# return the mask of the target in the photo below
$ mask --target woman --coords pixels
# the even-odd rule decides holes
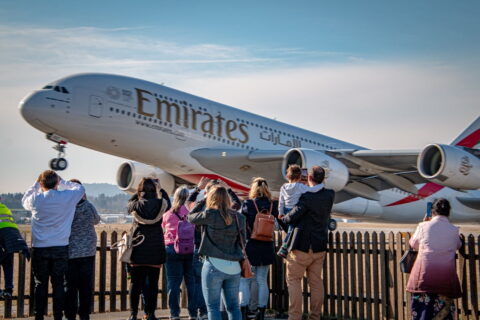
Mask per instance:
[[[240,302],[243,320],[247,318],[247,310],[250,299],[250,281],[252,280],[256,282],[258,290],[258,307],[256,315],[256,319],[263,320],[268,299],[269,294],[268,279],[267,279],[269,267],[275,260],[275,250],[273,241],[262,241],[251,239],[251,234],[257,213],[265,210],[270,213],[276,218],[278,218],[278,202],[273,200],[266,180],[262,178],[254,178],[251,185],[249,195],[249,199],[243,202],[241,212],[246,217],[247,225],[247,237],[246,252],[251,264],[254,275],[254,279],[241,279],[240,292]],[[284,223],[277,219],[278,222],[282,227]]]
[[[177,254],[174,248],[177,235],[177,229],[179,222],[185,220],[189,212],[185,205],[190,191],[185,187],[179,187],[174,194],[173,204],[171,209],[164,214],[162,225],[164,232],[164,237],[166,249],[167,259],[165,264],[166,270],[168,294],[168,300],[170,311],[170,319],[176,320],[180,319],[180,306],[179,304],[180,286],[184,278],[187,290],[189,315],[191,319],[196,319],[195,300],[195,291],[193,275],[193,252],[190,254]],[[191,246],[193,250],[194,240],[193,237],[194,227],[192,225],[192,233]]]
[[[131,258],[131,270],[130,301],[131,315],[129,320],[133,320],[137,319],[138,306],[140,294],[143,290],[147,320],[155,320],[155,312],[157,300],[159,274],[161,265],[165,262],[165,249],[163,233],[161,225],[163,213],[170,208],[170,202],[167,194],[160,186],[158,180],[147,178],[143,178],[139,184],[137,189],[137,193],[129,200],[128,207],[128,212],[132,214],[134,219],[133,226],[133,238],[140,237],[145,239],[138,245],[133,247]],[[158,189],[161,194],[161,198],[158,198]]]
[[[77,204],[71,230],[69,241],[69,254],[68,267],[66,275],[67,284],[66,289],[66,295],[65,316],[70,320],[75,319],[77,312],[81,320],[88,320],[91,312],[91,306],[93,290],[93,278],[95,267],[95,257],[96,253],[97,237],[94,225],[100,223],[100,218],[94,206],[84,196]],[[78,179],[72,179],[71,182],[82,184]]]
[[[206,205],[206,199],[204,198],[198,201],[197,198],[200,192],[204,189],[206,195],[212,186],[217,186],[219,185],[226,188],[231,200],[231,209],[236,210],[240,208],[241,204],[240,200],[233,190],[222,180],[212,180],[205,177],[202,177],[197,186],[188,199],[186,203],[187,207],[196,209],[190,213],[200,212],[204,210]],[[194,280],[195,286],[195,310],[198,310],[198,315],[201,320],[205,320],[208,318],[206,305],[202,291],[201,278],[201,274],[203,266],[203,258],[199,255],[198,251],[201,241],[201,227],[196,225],[195,232],[195,247],[193,259]],[[221,312],[225,312],[223,308]]]
[[[245,218],[231,209],[230,199],[227,190],[220,186],[214,186],[208,191],[206,202],[206,209],[198,213],[195,209],[188,216],[188,220],[194,224],[202,226],[202,238],[198,253],[206,258],[202,270],[202,288],[207,306],[209,320],[221,320],[220,303],[221,294],[223,294],[229,320],[240,320],[241,316],[238,301],[238,296],[241,270],[239,262],[243,257],[240,241],[240,232],[245,236]]]
[[[461,242],[459,235],[459,229],[450,223],[448,217],[450,213],[450,203],[445,199],[438,199],[432,204],[432,219],[425,217],[424,222],[420,223],[410,241],[410,246],[419,252],[411,272],[406,290],[412,293],[412,319],[454,319],[455,306],[452,300],[461,296],[461,290],[456,271],[455,258],[456,250],[460,248]]]

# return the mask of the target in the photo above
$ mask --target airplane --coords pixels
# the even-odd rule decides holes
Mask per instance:
[[[420,150],[372,150],[215,102],[158,84],[130,77],[107,74],[88,73],[67,76],[27,95],[18,105],[24,119],[54,142],[59,155],[50,162],[51,169],[64,170],[68,164],[64,156],[66,144],[70,143],[128,159],[117,171],[117,182],[120,189],[133,193],[141,178],[147,176],[159,178],[164,189],[171,194],[176,186],[183,184],[196,184],[203,176],[214,179],[222,179],[240,194],[247,195],[252,177],[261,176],[268,180],[271,189],[277,192],[285,181],[286,168],[293,163],[308,169],[316,164],[325,167],[327,174],[325,186],[336,191],[334,211],[337,215],[357,220],[377,220],[404,223],[414,223],[422,220],[429,202],[436,198],[447,198],[452,205],[451,220],[455,222],[480,223],[480,116],[450,144],[431,144]]]

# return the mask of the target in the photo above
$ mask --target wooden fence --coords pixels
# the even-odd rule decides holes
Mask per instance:
[[[409,306],[411,297],[404,289],[408,280],[408,275],[401,273],[399,267],[399,260],[408,247],[409,233],[403,233],[349,232],[335,232],[329,234],[329,244],[323,271],[325,297],[323,314],[325,318],[340,319],[411,319]],[[116,242],[119,236],[116,231],[108,235],[105,231],[100,234],[100,245],[97,249],[95,283],[94,312],[109,312],[127,310],[128,282],[125,266],[117,261],[117,250],[110,251],[109,244]],[[463,290],[463,298],[456,300],[459,319],[479,319],[480,257],[480,236],[469,235],[465,239],[465,252],[457,255],[457,270]],[[15,287],[13,299],[0,302],[5,318],[33,316],[33,293],[34,285],[30,263],[20,254],[15,254]],[[278,258],[272,267],[269,277],[270,294],[269,307],[279,315],[285,315],[288,309],[288,294],[285,279],[285,265],[282,259]],[[159,291],[159,308],[164,309],[168,308],[167,302],[165,273],[162,267]],[[305,278],[304,283],[304,309],[308,311],[309,297]],[[281,236],[276,235],[276,248],[281,244]]]

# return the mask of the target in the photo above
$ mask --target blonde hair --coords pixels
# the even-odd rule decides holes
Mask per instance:
[[[265,197],[271,200],[271,193],[268,186],[267,181],[263,178],[259,177],[255,177],[252,181],[249,194],[249,198],[252,199],[263,197]]]
[[[224,187],[218,186],[214,186],[207,192],[206,205],[207,208],[215,209],[219,210],[220,214],[222,217],[226,225],[230,225],[232,222],[232,218],[227,210],[231,207],[231,202],[227,191]]]
[[[172,205],[172,210],[174,213],[178,213],[179,209],[184,205],[188,197],[189,193],[188,189],[184,186],[179,186],[176,190],[174,194],[174,197]]]

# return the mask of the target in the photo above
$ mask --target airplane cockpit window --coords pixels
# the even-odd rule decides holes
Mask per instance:
[[[54,89],[54,91],[61,92],[60,89],[60,87],[59,86],[55,86]]]
[[[42,88],[43,89],[51,89],[54,87],[51,85],[47,85]]]
[[[62,93],[64,93],[68,94],[69,92],[65,87],[61,87]]]

